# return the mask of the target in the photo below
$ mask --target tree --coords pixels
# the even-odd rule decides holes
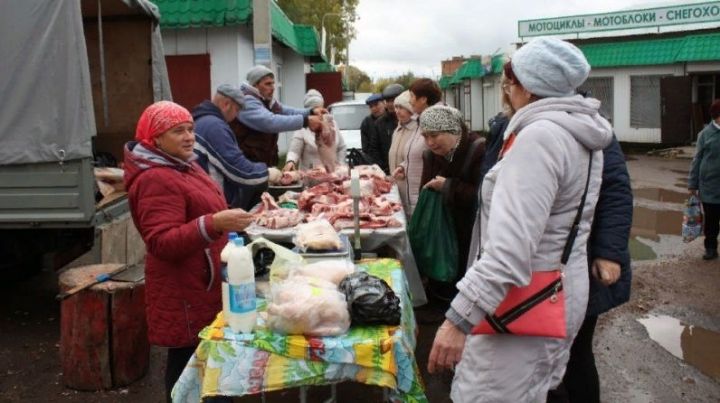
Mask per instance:
[[[355,38],[356,32],[353,25],[357,18],[356,9],[359,0],[276,0],[279,6],[294,23],[312,25],[321,33],[323,16],[326,16],[324,23],[327,34],[327,47],[324,52],[329,57],[331,48],[335,49],[336,58],[335,63],[347,62],[347,49],[351,40]],[[340,15],[329,14],[335,13]]]
[[[399,76],[397,76],[386,78],[381,78],[376,81],[375,86],[375,92],[382,92],[383,89],[390,84],[397,83],[401,85],[407,90],[416,78],[412,72],[409,71]]]
[[[365,72],[354,66],[347,66],[344,71],[348,86],[349,91],[358,91],[358,87],[359,88],[364,85],[367,87],[367,84],[372,85],[372,82],[370,78]]]

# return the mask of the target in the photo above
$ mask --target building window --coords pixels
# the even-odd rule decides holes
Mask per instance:
[[[589,97],[595,98],[601,101],[600,113],[612,123],[614,118],[613,111],[614,94],[613,89],[614,82],[612,77],[592,77],[587,79],[585,83],[579,88],[579,91],[586,92]]]
[[[631,92],[630,115],[630,127],[635,128],[661,128],[661,101],[660,84],[661,76],[631,76]]]

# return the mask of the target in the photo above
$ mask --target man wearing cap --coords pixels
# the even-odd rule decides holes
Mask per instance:
[[[263,163],[273,167],[278,164],[278,133],[297,130],[307,127],[314,131],[319,130],[321,126],[321,114],[326,112],[325,108],[303,109],[298,109],[283,105],[276,101],[273,97],[275,86],[274,72],[261,64],[249,70],[246,77],[247,82],[242,84],[240,88],[244,97],[244,106],[237,116],[238,119],[231,122],[231,126],[237,137],[240,148],[250,160]]]
[[[384,114],[375,120],[375,129],[370,137],[369,141],[367,154],[372,158],[373,162],[377,164],[388,174],[390,173],[388,160],[389,152],[392,141],[392,136],[398,124],[397,118],[395,113],[394,102],[395,98],[405,90],[402,85],[394,83],[389,85],[383,90],[382,95],[385,105],[385,109]]]
[[[205,100],[193,109],[192,114],[195,123],[196,141],[193,149],[198,157],[198,162],[209,175],[219,184],[225,195],[226,201],[230,207],[248,210],[259,202],[261,193],[267,188],[269,171],[265,163],[250,161],[239,148],[236,138],[228,123],[236,118],[237,114],[243,108],[244,96],[239,87],[223,84],[218,87],[212,100]],[[270,174],[280,175],[280,171],[276,170]]]
[[[375,93],[368,97],[365,102],[368,106],[370,110],[370,114],[362,121],[360,131],[361,129],[361,143],[362,151],[366,153],[368,152],[369,148],[370,137],[372,136],[372,132],[375,128],[375,121],[381,116],[382,116],[385,110],[385,104],[380,93]]]

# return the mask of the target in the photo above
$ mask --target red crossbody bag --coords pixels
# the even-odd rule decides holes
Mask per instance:
[[[565,296],[563,288],[563,270],[569,259],[579,227],[589,187],[589,183],[592,165],[592,153],[591,151],[588,166],[588,173],[583,195],[563,250],[560,268],[552,271],[537,271],[532,273],[530,284],[525,287],[519,287],[511,286],[505,298],[493,314],[489,314],[477,325],[472,330],[472,334],[511,334],[521,336],[527,336],[565,338],[567,334],[565,311]],[[511,135],[502,146],[501,159],[515,140],[515,134]]]

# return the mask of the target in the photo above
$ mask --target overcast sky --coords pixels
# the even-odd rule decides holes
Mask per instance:
[[[455,56],[477,54],[493,54],[497,49],[509,50],[511,43],[518,41],[517,32],[518,20],[555,17],[662,6],[673,4],[696,2],[694,0],[676,1],[618,0],[392,0],[360,0],[357,11],[359,18],[355,25],[358,34],[349,47],[351,64],[358,67],[374,78],[404,74],[409,70],[420,76],[436,77],[440,75],[440,61]]]

